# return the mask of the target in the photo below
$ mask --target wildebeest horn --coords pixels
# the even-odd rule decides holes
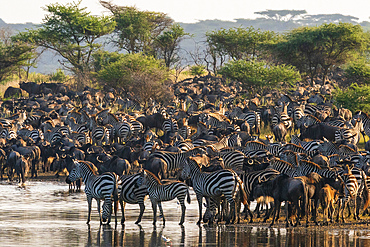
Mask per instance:
[[[253,163],[254,163],[252,159],[249,159],[248,162],[249,165],[253,165]]]
[[[102,163],[104,162],[99,159],[99,156],[97,156],[96,160],[101,163]]]
[[[64,160],[66,158],[66,154],[62,154],[61,156]]]
[[[60,151],[65,152],[65,151],[64,147],[63,149],[61,145],[59,148]]]
[[[90,154],[94,151],[90,148],[88,148],[87,151],[88,154]]]

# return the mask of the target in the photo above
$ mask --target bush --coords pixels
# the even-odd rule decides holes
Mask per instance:
[[[366,112],[370,112],[370,86],[359,86],[358,84],[354,83],[351,86],[346,89],[342,90],[338,88],[334,93],[334,99],[335,103],[338,108],[341,107],[347,108],[353,112],[360,110]]]
[[[65,75],[64,71],[60,69],[56,69],[58,70],[54,73],[50,75],[50,80],[53,81],[62,83],[67,81],[69,78],[69,76]]]
[[[239,81],[243,83],[243,88],[249,90],[253,93],[253,92],[258,91],[265,89],[270,89],[274,88],[279,89],[280,85],[285,87],[289,87],[294,86],[295,83],[301,79],[299,72],[295,68],[291,66],[283,65],[277,65],[277,66],[268,64],[265,62],[250,61],[240,60],[231,61],[223,66],[219,71],[219,73],[231,79]]]
[[[201,65],[193,65],[195,66],[191,66],[190,69],[190,74],[193,76],[203,76],[201,75],[205,74],[205,66]]]
[[[104,59],[105,62],[100,64],[101,68],[100,70],[96,72],[96,77],[100,83],[122,91],[132,98],[138,101],[144,106],[152,99],[153,99],[159,102],[164,102],[171,99],[171,94],[169,89],[166,85],[169,75],[167,69],[160,60],[138,53],[134,54],[120,54],[117,58],[117,53],[113,53],[114,59]],[[109,53],[104,55],[109,56]]]
[[[365,62],[367,61],[363,60],[359,60],[349,64],[345,69],[345,76],[350,79],[356,80],[363,83],[368,84],[370,83],[370,65]]]

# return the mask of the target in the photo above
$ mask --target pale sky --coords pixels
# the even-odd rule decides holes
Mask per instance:
[[[259,16],[253,14],[254,12],[268,10],[266,9],[279,10],[287,9],[290,10],[306,10],[308,14],[341,14],[354,16],[360,18],[360,21],[370,21],[370,0],[304,0],[187,0],[183,1],[175,0],[112,0],[112,3],[123,6],[135,6],[140,10],[145,10],[165,13],[177,22],[193,23],[200,20],[214,19],[225,20],[230,20],[241,18],[247,19],[249,18],[253,19]],[[0,0],[0,18],[9,23],[23,23],[28,22],[41,23],[44,16],[47,12],[42,9],[45,5],[52,3],[58,3],[63,4],[73,2],[73,0]],[[88,7],[87,10],[96,15],[108,14],[104,8],[100,5],[98,0],[82,0],[81,6]]]

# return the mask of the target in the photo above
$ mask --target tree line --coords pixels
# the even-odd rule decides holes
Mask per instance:
[[[121,6],[100,0],[101,5],[110,11],[107,16],[95,16],[80,6],[80,1],[63,5],[58,3],[47,5],[43,8],[47,13],[41,25],[34,29],[30,29],[12,36],[0,35],[0,81],[21,68],[28,68],[33,65],[37,56],[44,49],[52,50],[61,56],[60,64],[76,78],[76,87],[80,89],[89,82],[99,87],[114,87],[144,104],[150,99],[164,100],[166,89],[170,76],[176,80],[181,72],[190,67],[193,74],[200,74],[204,71],[242,82],[244,88],[251,93],[278,88],[288,88],[300,81],[314,82],[319,75],[324,79],[339,66],[345,66],[347,76],[359,83],[370,81],[370,71],[368,63],[369,35],[360,25],[348,22],[326,23],[314,27],[302,26],[283,33],[267,31],[252,27],[239,27],[206,32],[204,36],[204,48],[188,52],[193,61],[185,61],[181,54],[188,51],[181,51],[180,46],[181,41],[192,38],[192,34],[185,32],[183,28],[166,14],[152,11],[141,11],[135,7]],[[297,16],[302,16],[306,11],[276,11],[268,10],[257,13],[268,19],[283,21],[297,20]],[[113,46],[116,52],[109,52],[105,49],[105,45]]]

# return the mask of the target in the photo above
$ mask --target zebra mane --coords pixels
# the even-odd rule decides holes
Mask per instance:
[[[110,116],[114,118],[114,119],[118,121],[116,122],[119,122],[119,120],[117,116],[112,113],[108,113],[108,116]]]
[[[292,168],[295,169],[294,165],[293,165],[290,163],[286,161],[282,160],[279,158],[275,158],[277,157],[273,158],[270,162],[270,165],[275,162],[279,162],[283,163]]]
[[[98,175],[97,172],[98,170],[96,166],[90,162],[84,161],[76,161],[77,163],[81,163],[87,166],[89,170],[90,169],[92,171],[93,175]]]
[[[314,167],[320,170],[322,170],[322,168],[317,164],[311,161],[304,160],[300,160],[300,163],[304,163],[309,166]]]
[[[145,173],[150,176],[155,180],[156,180],[156,182],[160,185],[162,185],[161,181],[158,179],[160,178],[158,178],[151,172],[147,170],[144,170]]]

